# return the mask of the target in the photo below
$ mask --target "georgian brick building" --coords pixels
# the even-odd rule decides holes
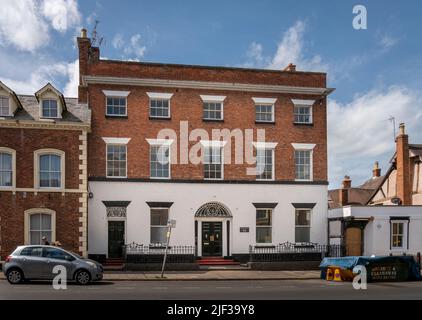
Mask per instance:
[[[195,247],[196,256],[233,256],[247,254],[250,245],[270,246],[288,241],[326,243],[327,207],[327,131],[326,114],[327,96],[333,90],[326,87],[326,73],[297,72],[292,65],[282,71],[106,60],[100,58],[99,48],[93,47],[84,30],[78,39],[80,71],[79,103],[88,104],[92,111],[92,132],[88,135],[89,241],[89,254],[98,257],[120,257],[122,244],[134,242],[145,245],[159,245],[165,242],[167,220],[176,219],[176,227],[172,232],[171,244]],[[245,152],[236,163],[235,147],[228,148],[234,137],[212,139],[212,129],[240,130],[243,135],[249,128],[253,137],[248,143],[257,159],[257,164],[245,163]],[[200,163],[192,163],[188,158],[189,152],[202,156]],[[259,129],[265,129],[265,143],[258,139]],[[257,166],[258,170],[252,176],[246,169]],[[196,136],[189,141],[182,140],[185,135]],[[164,137],[158,135],[164,129],[169,134]],[[224,160],[231,155],[232,162]],[[200,134],[194,129],[203,129]]]
[[[49,83],[33,95],[19,95],[0,81],[0,260],[12,252],[20,244],[40,244],[42,236],[46,236],[50,242],[59,241],[64,248],[87,255],[87,134],[90,129],[90,112],[86,104],[78,103],[77,98],[66,98]]]

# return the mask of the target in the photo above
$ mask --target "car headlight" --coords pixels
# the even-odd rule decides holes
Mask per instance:
[[[94,263],[90,261],[85,262],[90,266],[95,269],[97,268],[97,265]]]

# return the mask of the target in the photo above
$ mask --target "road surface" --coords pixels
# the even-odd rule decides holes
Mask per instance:
[[[9,299],[109,299],[115,300],[122,299],[147,299],[158,300],[162,299],[201,300],[234,300],[261,299],[265,300],[278,299],[366,299],[422,299],[422,282],[404,282],[376,283],[368,284],[367,290],[354,290],[350,282],[329,282],[321,280],[270,280],[248,281],[119,281],[111,282],[107,281],[96,283],[86,287],[79,286],[75,284],[68,284],[67,290],[54,290],[51,283],[34,281],[27,284],[16,285],[12,286],[6,280],[0,280],[0,300]]]

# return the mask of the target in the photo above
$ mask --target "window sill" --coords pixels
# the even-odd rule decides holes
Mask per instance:
[[[275,123],[275,121],[255,121],[255,124],[262,124],[266,125],[266,124],[270,125],[274,125]]]
[[[128,119],[128,116],[126,115],[105,115],[105,118],[110,119]]]
[[[314,123],[300,123],[294,122],[293,124],[296,126],[314,126]]]
[[[224,119],[204,119],[205,118],[201,119],[204,121],[202,122],[224,122]]]
[[[171,120],[171,117],[159,117],[149,116],[149,120]]]

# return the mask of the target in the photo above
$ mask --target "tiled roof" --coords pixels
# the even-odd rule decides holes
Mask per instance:
[[[348,203],[353,204],[366,205],[370,199],[374,191],[378,189],[384,180],[384,176],[379,176],[381,177],[371,178],[359,186],[350,188],[348,190]],[[328,190],[329,196],[329,209],[341,207],[339,200],[339,189]]]

